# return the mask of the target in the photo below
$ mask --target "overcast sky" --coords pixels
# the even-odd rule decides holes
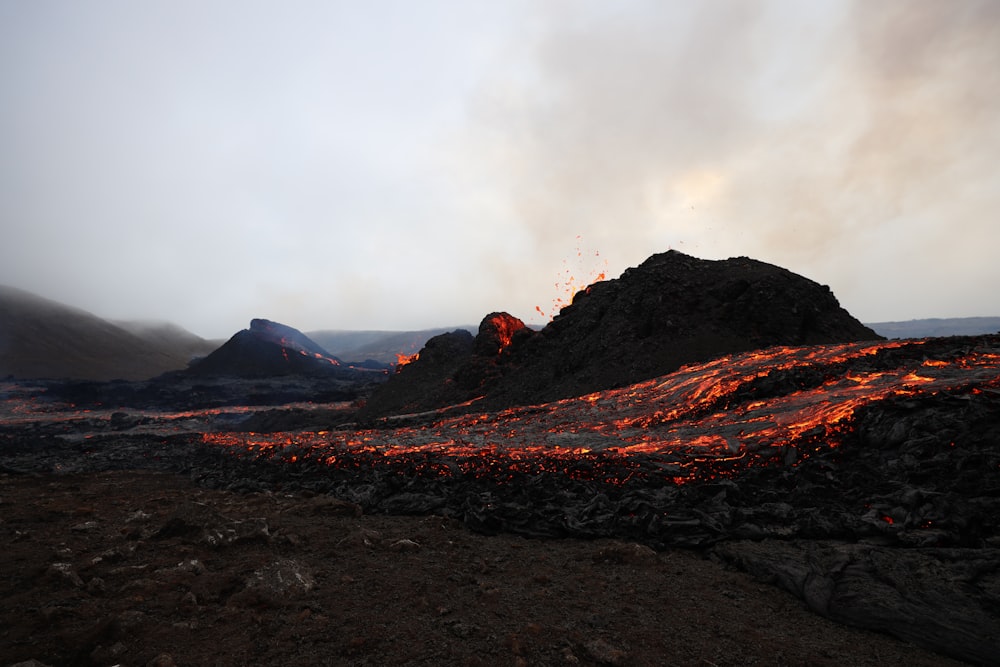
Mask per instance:
[[[1000,314],[1000,3],[994,0],[784,1],[425,0],[421,1],[0,0],[0,281],[110,318],[167,319],[206,337],[225,337],[263,316],[302,329],[408,329],[476,323],[489,311],[505,310],[527,321],[543,322],[570,276],[581,286],[603,271],[611,277],[670,247],[708,260],[744,255],[782,266],[831,287],[843,306],[863,321]]]

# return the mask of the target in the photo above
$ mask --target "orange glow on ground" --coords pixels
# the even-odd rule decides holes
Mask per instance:
[[[633,460],[656,461],[662,481],[675,483],[731,475],[750,465],[794,465],[822,449],[840,446],[858,409],[891,396],[910,397],[976,385],[1000,388],[1000,355],[976,350],[940,364],[916,361],[893,368],[878,368],[877,355],[914,342],[888,341],[794,348],[782,347],[721,358],[707,363],[685,367],[669,375],[627,387],[541,405],[439,419],[419,426],[319,433],[205,433],[203,442],[229,449],[234,455],[288,460],[292,455],[334,466],[346,465],[362,453],[372,465],[407,458],[419,473],[443,475],[490,475],[511,472],[559,472],[571,476],[601,476],[602,466],[613,467],[617,481]],[[770,397],[767,383],[775,370],[803,369],[802,386]],[[843,371],[847,362],[855,370]]]

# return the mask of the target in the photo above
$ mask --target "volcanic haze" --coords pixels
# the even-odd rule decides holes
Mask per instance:
[[[223,338],[261,316],[304,329],[427,329],[503,310],[527,322],[603,272],[611,277],[670,247],[708,260],[749,255],[829,285],[847,309],[865,322],[997,315],[1000,186],[995,174],[1000,138],[1000,3],[989,0],[870,2],[864,0],[619,2],[543,0],[332,3],[215,0],[211,2],[0,2],[0,281],[112,319],[167,319],[208,338]]]

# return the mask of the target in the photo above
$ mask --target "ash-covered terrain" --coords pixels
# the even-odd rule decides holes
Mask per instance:
[[[0,471],[9,477],[143,470],[181,474],[205,488],[243,494],[295,494],[336,499],[362,515],[439,516],[478,533],[550,539],[612,539],[660,551],[682,548],[739,568],[794,594],[813,612],[848,625],[884,632],[937,653],[977,664],[995,664],[1000,647],[1000,335],[886,341],[845,312],[828,289],[787,271],[745,258],[710,263],[673,252],[655,256],[620,278],[593,285],[540,332],[501,312],[485,317],[476,336],[458,331],[431,338],[413,361],[393,369],[347,365],[286,327],[259,319],[199,364],[149,383],[6,384],[0,438]],[[628,651],[601,656],[577,648],[572,657],[595,664],[627,664]],[[321,394],[321,382],[339,383],[344,393]],[[255,385],[259,400],[235,400]],[[299,389],[281,395],[278,385]]]

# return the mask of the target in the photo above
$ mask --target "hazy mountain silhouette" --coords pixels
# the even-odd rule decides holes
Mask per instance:
[[[410,331],[361,330],[323,330],[307,332],[306,335],[334,355],[349,361],[375,360],[384,363],[396,363],[400,354],[409,356],[415,354],[432,338],[441,334],[459,329],[464,329],[470,332],[476,331],[477,327],[473,325],[450,327]]]
[[[192,359],[209,355],[225,342],[206,340],[172,323],[160,321],[109,321],[78,308],[50,300],[21,289],[0,285],[0,378],[11,376],[18,379],[59,378],[94,380],[124,379],[129,380],[147,379],[165,372],[187,368]],[[395,364],[398,355],[414,355],[433,337],[460,329],[475,333],[477,326],[464,326],[409,331],[353,330],[319,330],[306,334],[325,354],[355,365],[365,360]],[[967,318],[934,318],[905,321],[867,323],[877,334],[891,338],[913,338],[1000,332],[1000,317],[971,317]]]
[[[1000,332],[1000,317],[969,317],[965,318],[930,318],[905,321],[894,321],[867,323],[867,325],[881,335],[887,338],[918,338],[963,335],[975,335],[995,333]]]
[[[289,375],[351,375],[361,372],[352,368],[320,346],[303,333],[289,326],[264,319],[252,319],[249,328],[237,332],[224,344],[206,357],[197,361],[179,375],[202,376],[266,377]]]
[[[189,354],[188,359],[204,356],[221,345],[225,340],[205,339],[171,322],[160,320],[108,320],[113,324],[150,343],[162,346],[174,347]]]
[[[12,376],[19,379],[56,378],[99,380],[123,379],[130,380],[146,379],[164,372],[186,367],[193,356],[208,353],[214,345],[179,327],[163,323],[114,324],[83,310],[53,301],[23,290],[7,286],[0,286],[0,377]]]

